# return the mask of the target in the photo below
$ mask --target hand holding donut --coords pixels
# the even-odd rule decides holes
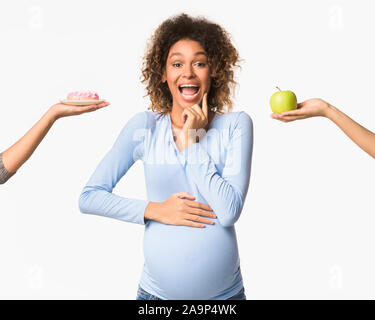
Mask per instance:
[[[107,106],[111,103],[104,101],[102,102],[97,104],[86,105],[84,106],[71,105],[60,103],[55,104],[50,107],[49,112],[52,114],[54,119],[56,120],[60,118],[69,116],[78,115],[85,113],[91,112]]]

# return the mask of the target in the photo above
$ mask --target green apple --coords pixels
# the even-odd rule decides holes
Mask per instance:
[[[283,112],[289,111],[297,109],[297,99],[295,94],[291,91],[282,91],[277,87],[276,87],[279,91],[280,92],[276,92],[271,96],[270,101],[270,105],[273,113],[277,113],[279,114]]]

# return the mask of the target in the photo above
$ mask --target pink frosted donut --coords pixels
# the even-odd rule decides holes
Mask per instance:
[[[88,91],[74,91],[76,92],[72,92],[67,95],[67,100],[98,100],[99,98],[98,94],[96,92]]]

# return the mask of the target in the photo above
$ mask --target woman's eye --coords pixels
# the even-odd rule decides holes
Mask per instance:
[[[206,63],[203,63],[199,62],[195,64],[198,65],[200,67],[205,67],[206,65]],[[179,68],[182,64],[180,63],[176,63],[172,64],[172,66]]]

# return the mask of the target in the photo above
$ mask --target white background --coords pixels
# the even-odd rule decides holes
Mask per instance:
[[[299,101],[319,97],[331,103],[371,130],[375,130],[374,81],[374,3],[370,1],[172,1],[2,1],[0,5],[0,152],[16,141],[54,104],[73,90],[95,90],[112,105],[93,113],[58,120],[29,161],[0,190],[0,298],[135,299],[143,262],[143,226],[78,212],[78,198],[83,187],[130,117],[148,107],[149,101],[140,80],[142,59],[147,40],[159,24],[172,15],[184,12],[195,16],[201,15],[223,26],[232,36],[233,42],[243,59],[242,70],[237,73],[238,86],[234,111],[245,110],[254,121],[254,146],[250,188],[241,217],[236,225],[245,290],[248,299],[308,299],[375,298],[374,219],[374,160],[348,139],[335,125],[325,118],[315,118],[284,124],[270,118],[269,99],[277,85],[283,90],[294,90]],[[114,192],[122,196],[146,199],[143,166],[139,160],[120,182]]]

